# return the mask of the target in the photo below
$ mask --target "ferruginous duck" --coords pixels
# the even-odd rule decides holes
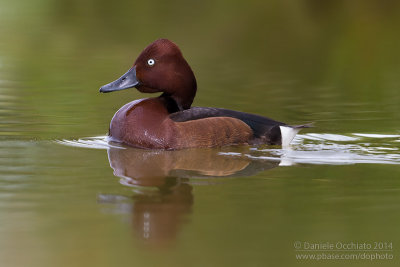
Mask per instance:
[[[134,63],[132,68],[118,79],[100,88],[100,92],[105,93],[126,89],[134,87],[141,92],[148,93],[163,93],[158,97],[135,100],[126,104],[116,112],[110,123],[109,134],[111,140],[139,148],[152,149],[166,149],[170,150],[200,147],[209,147],[244,144],[266,144],[287,146],[301,128],[305,128],[310,125],[290,126],[282,122],[276,121],[262,116],[220,108],[200,107],[191,107],[194,98],[197,90],[197,83],[193,72],[177,45],[166,39],[159,39],[152,43],[143,50]]]

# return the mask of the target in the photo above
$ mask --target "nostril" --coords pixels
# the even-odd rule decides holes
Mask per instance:
[[[120,80],[122,81],[126,80],[126,77],[125,77]]]

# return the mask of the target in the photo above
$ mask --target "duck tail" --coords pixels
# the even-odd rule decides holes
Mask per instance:
[[[290,127],[294,129],[310,128],[313,128],[314,126],[314,122],[309,123],[300,125],[292,125],[288,127]]]

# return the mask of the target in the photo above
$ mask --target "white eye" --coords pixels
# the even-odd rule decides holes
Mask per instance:
[[[155,64],[155,60],[153,59],[149,59],[147,62],[149,66],[151,66]]]

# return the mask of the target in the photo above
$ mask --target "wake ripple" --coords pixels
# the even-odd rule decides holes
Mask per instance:
[[[246,157],[253,160],[260,160],[279,161],[281,166],[288,166],[298,164],[324,164],[328,165],[369,164],[400,164],[400,134],[384,134],[354,133],[346,135],[323,133],[309,133],[305,134],[298,134],[292,142],[290,147],[284,149],[273,147],[265,147],[261,148],[257,147],[251,147],[249,153],[227,152],[219,152],[220,155],[224,155],[232,157]],[[59,144],[76,147],[96,149],[108,149],[112,147],[125,149],[124,147],[109,141],[107,136],[98,136],[94,137],[81,138],[77,140],[55,140]]]
[[[371,134],[355,133],[347,135],[333,134],[325,134],[310,133],[306,134],[300,134],[296,136],[289,148],[285,149],[266,148],[264,149],[252,148],[250,153],[240,155],[256,160],[269,160],[280,161],[280,165],[283,166],[298,164],[313,164],[342,165],[366,163],[371,164],[400,164],[400,135],[394,134]],[[235,156],[228,152],[223,154]]]

